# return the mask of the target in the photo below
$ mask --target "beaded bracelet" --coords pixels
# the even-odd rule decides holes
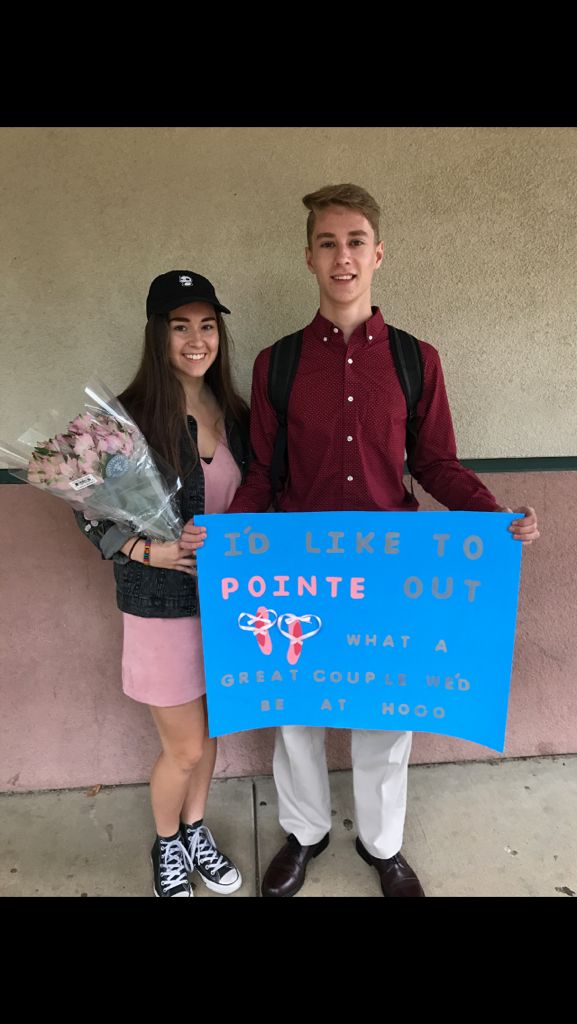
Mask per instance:
[[[151,538],[145,538],[145,543],[143,555],[143,563],[150,566]]]

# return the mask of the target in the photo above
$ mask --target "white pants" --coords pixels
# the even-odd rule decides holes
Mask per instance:
[[[357,830],[361,841],[370,854],[379,858],[390,858],[401,849],[406,807],[408,763],[413,733],[403,732],[352,730],[353,789]],[[325,746],[325,728],[286,726],[277,729],[273,762],[273,772],[278,795],[280,825],[288,833],[293,833],[302,845],[312,845],[320,841],[331,828],[331,803]]]

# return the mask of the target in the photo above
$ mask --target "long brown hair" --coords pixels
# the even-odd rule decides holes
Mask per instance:
[[[186,427],[186,398],[184,390],[171,365],[169,358],[169,323],[167,315],[151,314],[144,331],[144,344],[140,366],[133,380],[118,398],[141,429],[149,444],[182,476],[191,470],[198,460],[198,452]],[[212,391],[227,422],[234,421],[243,432],[247,432],[249,413],[247,404],[235,389],[232,379],[230,356],[232,342],[221,313],[215,310],[219,340],[218,352],[215,360],[206,372],[205,379]],[[185,443],[186,460],[183,464],[183,438]],[[186,448],[190,445],[190,458]]]

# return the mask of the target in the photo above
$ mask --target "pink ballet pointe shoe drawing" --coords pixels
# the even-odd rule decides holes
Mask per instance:
[[[287,660],[290,665],[296,665],[301,655],[304,641],[318,633],[322,625],[322,621],[317,615],[309,615],[297,616],[291,613],[285,613],[278,618],[277,625],[282,635],[289,639],[289,647],[287,653]],[[310,627],[307,631],[303,631],[303,624]]]
[[[255,636],[262,653],[267,655],[271,653],[272,649],[272,642],[270,634],[270,628],[274,625],[274,621],[269,618],[269,610],[264,606],[257,608],[257,614],[254,625],[255,631]]]
[[[299,619],[295,618],[287,625],[289,636],[289,648],[287,654],[287,661],[292,665],[297,663],[303,648],[302,639],[303,632],[301,623]]]
[[[268,655],[272,652],[272,640],[270,635],[270,631],[277,621],[277,615],[275,611],[264,606],[260,606],[257,610],[256,615],[244,612],[239,615],[238,620],[238,624],[240,629],[254,633],[257,642],[260,649],[263,654]]]

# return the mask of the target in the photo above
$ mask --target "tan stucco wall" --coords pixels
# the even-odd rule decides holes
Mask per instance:
[[[234,311],[229,323],[237,343],[238,378],[247,395],[254,354],[277,337],[308,322],[316,308],[316,286],[303,261],[305,211],[300,202],[302,194],[330,182],[352,180],[365,186],[382,202],[386,260],[376,280],[375,297],[386,318],[436,345],[442,354],[462,457],[575,455],[577,418],[574,331],[577,320],[575,187],[577,183],[577,131],[565,128],[7,128],[0,130],[0,438],[14,439],[48,406],[68,417],[78,410],[83,382],[96,368],[114,390],[126,384],[135,369],[141,345],[145,295],[152,276],[178,266],[203,272],[216,283],[218,294]]]

